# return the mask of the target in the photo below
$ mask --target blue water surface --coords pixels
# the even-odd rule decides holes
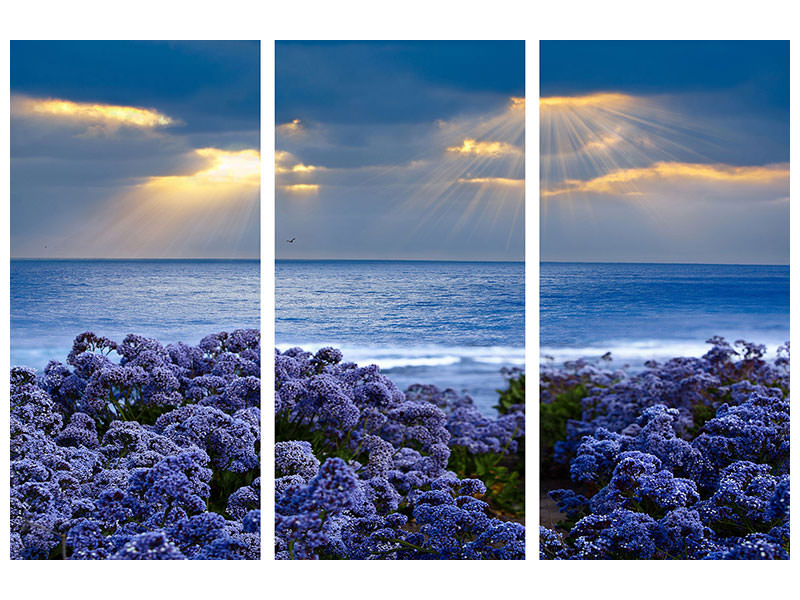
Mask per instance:
[[[608,351],[618,360],[637,365],[651,358],[660,359],[676,356],[699,356],[709,348],[704,341],[717,334],[731,341],[742,339],[767,345],[770,353],[789,338],[789,266],[673,264],[579,263],[545,263],[540,264],[540,354],[559,360],[597,357]]]
[[[487,412],[497,399],[497,389],[505,384],[499,369],[524,364],[524,263],[407,261],[276,261],[276,343],[280,349],[297,346],[312,350],[328,345],[343,349],[346,360],[362,364],[376,364],[403,389],[415,381],[468,391]]]
[[[239,328],[259,328],[260,265],[258,260],[11,260],[11,364],[28,366],[40,369],[51,359],[64,361],[75,336],[88,330],[120,342],[129,333],[154,337],[165,343],[180,341],[196,345],[207,334]]]

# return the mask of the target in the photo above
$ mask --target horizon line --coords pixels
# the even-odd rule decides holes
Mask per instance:
[[[645,264],[664,265],[699,265],[722,266],[790,266],[790,262],[782,263],[758,263],[754,262],[750,263],[722,262],[702,262],[680,261],[664,262],[666,261],[624,261],[570,260],[540,260],[539,263],[568,264],[634,264],[641,265]]]
[[[10,261],[257,261],[261,262],[261,257],[112,257],[15,257],[10,257]],[[750,263],[729,262],[679,261],[658,261],[580,260],[546,260],[539,259],[539,264],[624,264],[685,265],[736,266],[791,266],[791,262],[779,263],[754,262]],[[311,261],[392,262],[497,262],[526,263],[526,259],[470,259],[448,258],[279,258],[275,257],[274,261]]]
[[[275,261],[325,261],[376,262],[504,262],[525,263],[525,259],[467,259],[445,258],[277,258],[276,256]]]
[[[260,257],[248,258],[241,257],[237,258],[217,257],[148,257],[144,258],[140,257],[116,257],[112,258],[96,257],[11,257],[10,261],[260,261]]]

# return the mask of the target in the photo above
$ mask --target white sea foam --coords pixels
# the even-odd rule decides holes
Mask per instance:
[[[377,364],[382,370],[386,370],[395,368],[429,366],[444,366],[456,364],[461,362],[461,358],[454,356],[440,356],[442,357],[400,358],[395,359],[389,358],[380,358],[373,361],[367,361],[373,364]]]
[[[292,347],[298,346],[309,352],[315,352],[322,347],[331,346],[339,348],[344,356],[344,361],[354,362],[360,365],[375,364],[385,370],[410,367],[446,366],[469,362],[491,365],[525,366],[525,348],[497,346],[493,347],[447,346],[379,347],[350,346],[333,343],[307,342],[305,343],[285,343],[275,345],[279,350],[284,351]]]
[[[702,357],[712,346],[702,341],[659,340],[626,341],[614,340],[607,343],[583,347],[541,347],[540,354],[542,364],[547,364],[551,360],[556,363],[582,358],[588,360],[595,360],[610,352],[612,361],[616,363],[627,362],[639,364],[650,359],[660,361],[676,357]],[[767,349],[766,358],[774,358],[778,347],[784,342],[771,341],[763,342]]]
[[[472,359],[476,362],[495,365],[502,365],[525,366],[525,359],[524,354],[521,356],[477,356]]]

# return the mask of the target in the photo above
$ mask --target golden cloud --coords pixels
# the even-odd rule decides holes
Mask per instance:
[[[637,185],[656,182],[672,182],[699,181],[725,183],[744,185],[762,185],[779,183],[784,181],[788,184],[789,170],[786,164],[759,166],[733,166],[721,164],[709,164],[670,162],[657,162],[647,167],[618,169],[601,176],[586,181],[569,179],[558,187],[540,192],[543,197],[577,193],[614,194],[638,194]]]
[[[463,140],[461,146],[452,146],[447,148],[447,152],[469,155],[492,156],[497,156],[515,154],[522,152],[516,147],[509,143],[497,141],[477,141],[474,139],[468,138]]]
[[[109,130],[115,130],[121,127],[131,127],[149,129],[171,125],[177,122],[171,118],[153,109],[126,106],[76,102],[60,99],[40,99],[21,96],[12,98],[11,107],[12,115],[43,118],[59,121],[80,123]]]
[[[275,173],[290,173],[305,174],[324,169],[325,168],[312,165],[306,165],[298,161],[294,155],[286,151],[277,150],[275,153]]]
[[[279,150],[275,150],[274,157],[276,165],[281,164],[295,160],[293,155],[287,151]]]
[[[497,177],[476,177],[472,178],[458,178],[458,183],[472,184],[489,185],[512,186],[524,186],[524,179],[520,179]]]
[[[148,180],[148,184],[154,185],[191,186],[227,185],[241,187],[256,187],[260,185],[260,154],[257,150],[249,149],[238,151],[228,151],[210,147],[193,150],[194,157],[201,159],[205,162],[205,167],[191,174],[153,177]]]
[[[275,169],[275,173],[310,173],[320,168],[312,165],[306,165],[299,163],[291,166],[276,164]]]
[[[314,193],[318,192],[320,186],[317,184],[293,184],[289,185],[284,185],[280,187],[287,192],[294,193]]]
[[[539,105],[541,109],[558,108],[597,107],[604,107],[617,106],[621,104],[626,104],[633,101],[634,97],[629,95],[618,93],[597,93],[581,96],[565,96],[543,97],[539,99]]]
[[[520,110],[524,111],[525,107],[525,97],[511,97],[509,100],[509,110]]]
[[[305,129],[300,119],[295,119],[290,122],[282,124],[276,126],[276,130],[279,134],[293,136],[299,135],[305,132]]]

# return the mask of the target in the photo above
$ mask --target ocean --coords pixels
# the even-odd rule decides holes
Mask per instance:
[[[208,334],[240,328],[259,328],[260,264],[258,260],[12,260],[10,271],[11,287],[10,308],[11,366],[24,365],[40,370],[52,359],[64,362],[76,335],[87,330],[120,342],[129,332],[156,338],[163,343],[182,342],[195,344]]]
[[[298,261],[278,260],[276,264],[276,345],[281,351],[297,345],[311,352],[325,346],[335,346],[343,351],[345,360],[363,365],[375,364],[403,390],[413,383],[433,384],[468,392],[482,411],[489,412],[505,382],[499,370],[503,367],[524,366],[524,264],[507,262],[367,261]]]
[[[615,363],[620,366],[638,367],[650,358],[659,360],[676,356],[701,356],[711,347],[704,341],[715,335],[723,336],[730,342],[741,339],[766,345],[772,359],[778,346],[789,339],[789,266],[739,265],[584,263],[545,263],[540,264],[540,354],[545,362],[547,356],[558,362],[579,358],[596,359],[610,350]]]

